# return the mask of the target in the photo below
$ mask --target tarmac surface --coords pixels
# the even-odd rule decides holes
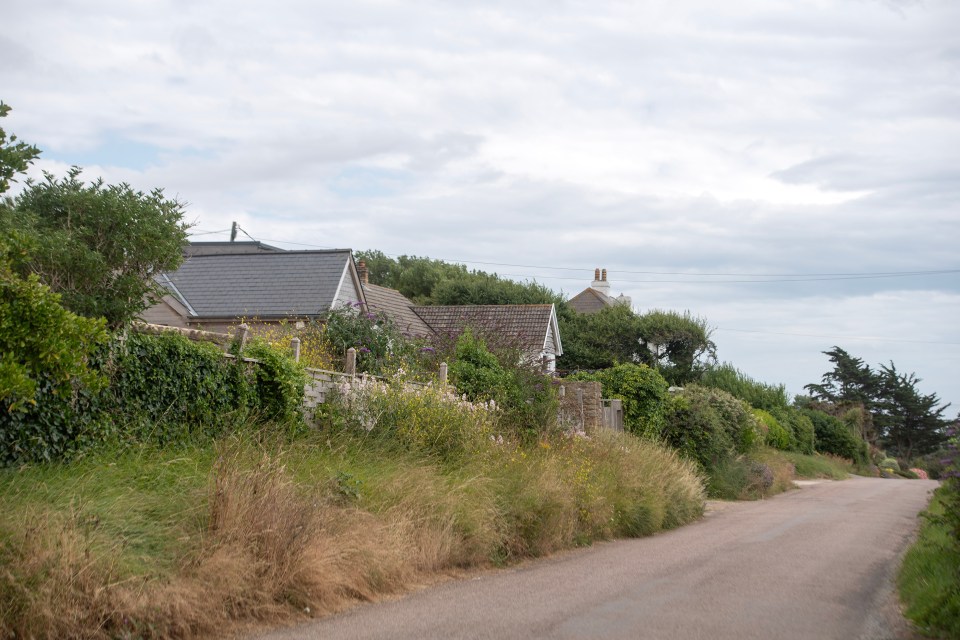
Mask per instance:
[[[340,615],[254,636],[257,640],[470,638],[530,638],[569,639],[603,638],[700,639],[902,639],[915,637],[900,613],[894,583],[899,563],[918,526],[917,516],[938,484],[934,481],[857,478],[839,482],[806,482],[799,489],[761,502],[710,503],[705,518],[693,524],[647,538],[611,542],[459,581],[446,582],[393,601],[360,606]]]

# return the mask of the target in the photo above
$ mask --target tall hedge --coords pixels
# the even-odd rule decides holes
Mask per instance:
[[[659,437],[664,427],[664,417],[668,403],[668,383],[657,371],[645,365],[627,363],[593,373],[580,373],[573,375],[571,379],[600,381],[604,398],[614,398],[622,400],[624,413],[624,429],[629,432],[650,437]]]
[[[712,468],[737,455],[748,452],[761,442],[761,429],[749,406],[744,402],[723,391],[689,384],[683,391],[672,396],[668,405],[663,436],[665,441],[684,455],[699,462],[704,468]]]

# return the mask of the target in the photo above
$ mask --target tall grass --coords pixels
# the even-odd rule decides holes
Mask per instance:
[[[645,535],[690,521],[703,513],[703,487],[696,469],[671,451],[633,437],[613,434],[525,446],[493,443],[453,464],[428,451],[412,451],[360,432],[319,433],[293,440],[234,436],[204,445],[167,449],[139,446],[96,454],[68,464],[26,467],[0,472],[0,635],[19,637],[195,637],[220,632],[239,622],[278,620],[298,615],[319,615],[411,588],[446,570],[500,564],[614,536]]]

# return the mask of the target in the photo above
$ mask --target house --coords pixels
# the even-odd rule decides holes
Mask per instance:
[[[488,340],[495,339],[502,343],[519,348],[528,360],[539,363],[547,373],[555,371],[556,358],[563,354],[555,306],[551,304],[509,305],[417,306],[395,289],[370,284],[366,265],[361,260],[358,265],[362,287],[370,311],[383,313],[403,332],[411,336],[432,339],[456,338],[467,328],[472,328]]]
[[[612,297],[610,284],[607,279],[607,270],[598,268],[595,271],[595,277],[591,285],[569,300],[567,304],[578,313],[587,314],[596,313],[605,308],[620,305],[631,307],[631,298],[622,294],[616,297]]]
[[[222,331],[244,319],[262,322],[278,322],[282,320],[305,320],[319,316],[333,308],[351,305],[366,309],[366,301],[351,250],[286,251],[256,243],[197,243],[185,253],[190,255],[175,272],[161,274],[155,278],[168,292],[159,302],[143,312],[141,318],[148,323]]]

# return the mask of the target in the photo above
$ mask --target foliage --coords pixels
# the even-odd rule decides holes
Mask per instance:
[[[0,195],[7,191],[11,182],[15,181],[14,176],[27,170],[30,164],[39,156],[40,152],[36,147],[18,140],[17,136],[12,134],[8,138],[4,129],[0,126]],[[0,101],[0,118],[6,117],[12,108]]]
[[[188,439],[193,435],[218,436],[244,416],[254,397],[244,364],[227,359],[218,347],[210,343],[194,342],[176,333],[154,335],[131,332],[116,352],[110,388],[112,400],[111,412],[123,425],[125,435],[144,442],[166,443]]]
[[[558,366],[568,370],[579,369],[603,369],[612,367],[622,363],[638,363],[650,354],[641,353],[641,347],[639,328],[639,318],[628,306],[616,305],[592,314],[581,314],[566,308],[558,309],[558,324],[563,341],[564,353],[558,360]]]
[[[386,315],[381,313],[363,313],[355,308],[337,308],[327,312],[318,322],[323,324],[323,338],[340,360],[349,348],[355,348],[357,355],[357,371],[380,375],[389,375],[401,368],[417,375],[426,372],[435,373],[436,368],[433,358],[434,349],[428,347],[421,341],[403,335]]]
[[[781,425],[779,421],[770,413],[761,409],[754,409],[753,414],[760,424],[762,429],[765,430],[764,439],[764,443],[779,450],[789,450],[791,443],[791,435],[789,431]]]
[[[688,311],[682,314],[672,311],[653,310],[640,316],[638,330],[642,344],[652,356],[656,367],[671,384],[681,385],[698,380],[703,371],[709,363],[716,360],[716,347],[711,338],[712,330],[705,319],[694,316]]]
[[[667,392],[668,384],[660,374],[646,365],[628,364],[622,364],[592,374],[580,373],[570,377],[575,380],[591,380],[600,381],[604,398],[618,398],[623,401],[624,419],[624,427],[626,431],[639,435],[655,438],[659,437],[664,426],[664,417],[668,404]]]
[[[338,405],[329,416],[332,427],[368,433],[370,437],[395,442],[407,450],[438,455],[446,460],[478,452],[493,436],[497,418],[496,404],[492,401],[471,402],[447,389],[431,385],[411,385],[400,374],[384,383],[371,378],[365,378],[341,385],[336,401]]]
[[[706,369],[698,381],[701,385],[723,390],[757,408],[768,412],[779,408],[783,409],[790,405],[784,384],[773,385],[757,381],[742,372],[729,363],[724,363]]]
[[[255,339],[245,348],[243,355],[258,360],[257,364],[254,368],[254,379],[253,408],[261,418],[287,424],[295,424],[302,421],[302,410],[306,377],[302,366],[295,362],[287,350],[275,348],[263,340]]]
[[[729,459],[750,451],[760,443],[760,428],[748,405],[723,391],[690,384],[681,392],[671,396],[668,404],[663,435],[664,441],[680,451],[683,455],[700,463],[704,468],[709,469]]]
[[[561,303],[562,299],[550,289],[536,282],[520,283],[478,270],[468,270],[465,266],[418,256],[403,256],[392,258],[376,250],[356,252],[356,259],[365,261],[371,283],[396,289],[417,304],[452,305]]]
[[[62,304],[73,312],[90,317],[105,317],[111,328],[120,327],[134,318],[165,292],[153,278],[160,272],[173,270],[179,265],[188,227],[183,221],[183,205],[175,200],[167,200],[159,188],[148,194],[134,190],[128,185],[107,186],[99,179],[86,186],[79,178],[81,169],[73,167],[62,181],[47,173],[40,183],[28,182],[25,190],[16,197],[12,207],[0,208],[0,231],[22,250],[15,256],[14,267],[22,275],[36,273],[43,283],[62,295]]]
[[[784,409],[776,409],[770,412],[777,420],[790,433],[790,450],[806,454],[813,454],[815,450],[815,429],[813,424],[807,416],[799,409],[791,406]]]
[[[290,350],[292,339],[296,337],[300,342],[300,363],[305,367],[329,370],[336,370],[343,366],[344,354],[332,345],[326,333],[326,325],[322,322],[314,320],[307,320],[301,329],[294,323],[283,321],[276,323],[259,323],[254,319],[244,322],[254,327],[252,330],[256,337],[281,351]]]
[[[824,478],[836,480],[842,480],[848,478],[850,473],[854,471],[853,465],[849,460],[828,455],[816,454],[808,454],[791,451],[781,452],[794,466],[796,475],[801,478]]]
[[[34,276],[22,278],[10,271],[0,244],[0,465],[30,460],[50,460],[72,451],[78,439],[89,435],[96,426],[83,412],[105,383],[103,376],[90,365],[107,338],[102,321],[80,317],[66,310],[59,304],[60,298]]]
[[[868,464],[868,448],[866,443],[854,434],[848,426],[841,420],[821,411],[811,409],[803,410],[804,415],[813,423],[815,432],[815,447],[818,452],[836,455],[850,460],[860,465]]]
[[[942,405],[937,394],[922,394],[917,387],[922,380],[914,374],[901,374],[892,362],[875,370],[838,346],[825,353],[834,365],[834,369],[824,374],[820,384],[809,384],[805,387],[813,397],[825,406],[819,407],[856,425],[863,438],[875,444],[875,440],[905,459],[935,451],[945,440],[943,414],[950,405]],[[859,415],[850,414],[851,410],[859,411]]]
[[[468,329],[458,337],[449,371],[451,383],[471,401],[494,401],[502,411],[502,424],[516,435],[528,440],[534,440],[544,435],[556,426],[558,399],[550,377],[542,374],[534,367],[523,365],[516,350],[508,349],[499,358],[489,350],[484,340]]]
[[[931,504],[923,514],[924,518],[917,540],[906,554],[898,576],[898,585],[905,616],[911,620],[929,637],[954,638],[960,637],[960,536],[956,530],[951,531],[948,521],[952,514],[954,521],[960,520],[957,499],[950,497],[950,489],[942,485],[935,493]]]

